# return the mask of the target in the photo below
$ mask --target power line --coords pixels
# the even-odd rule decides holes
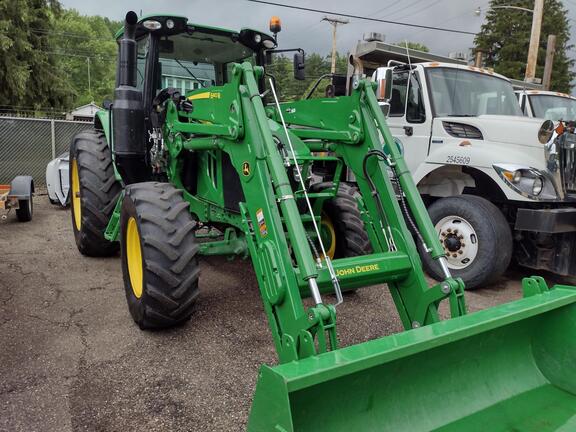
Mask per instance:
[[[288,5],[269,1],[259,0],[247,0],[245,1],[256,3],[269,5],[304,11],[332,15],[342,16],[350,18],[383,23],[402,26],[407,26],[415,28],[420,28],[439,31],[470,35],[474,35],[477,33],[462,30],[450,29],[446,28],[399,22],[357,15],[342,13],[331,11],[315,9],[305,7]]]

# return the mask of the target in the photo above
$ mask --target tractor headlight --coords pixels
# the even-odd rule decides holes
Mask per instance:
[[[260,34],[256,34],[255,33],[254,38],[255,43],[259,44],[261,42],[262,38]]]
[[[166,27],[169,29],[173,29],[175,25],[174,21],[172,19],[168,19],[166,22]]]
[[[147,20],[143,22],[142,25],[149,30],[157,30],[161,28],[162,28],[162,24],[158,21],[154,20]]]
[[[545,199],[552,200],[559,198],[553,182],[548,176],[546,172],[530,167],[512,164],[494,164],[493,167],[501,178],[507,185],[518,193],[528,198],[536,200],[541,200]]]

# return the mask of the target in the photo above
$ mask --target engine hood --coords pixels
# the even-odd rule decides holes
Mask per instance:
[[[539,143],[537,136],[538,131],[544,120],[517,116],[486,115],[482,115],[477,117],[440,117],[435,119],[438,123],[439,128],[435,130],[444,129],[441,122],[449,122],[472,125],[480,130],[485,140],[497,143],[502,143],[542,148],[542,144]],[[443,132],[448,135],[446,131]]]

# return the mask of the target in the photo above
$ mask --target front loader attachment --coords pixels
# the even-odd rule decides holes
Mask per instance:
[[[576,330],[576,289],[560,285],[548,290],[540,279],[530,278],[524,280],[525,299],[409,331],[273,367],[262,366],[248,426],[248,431],[492,431],[576,431],[576,339],[572,336]]]

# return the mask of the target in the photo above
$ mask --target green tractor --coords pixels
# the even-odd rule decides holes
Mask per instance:
[[[512,431],[576,430],[576,338],[568,337],[576,327],[576,289],[568,286],[548,287],[542,278],[533,277],[523,280],[524,299],[467,315],[462,281],[451,277],[439,241],[402,156],[389,131],[370,82],[354,79],[348,95],[280,103],[267,65],[276,48],[277,21],[271,27],[273,36],[250,29],[235,31],[193,24],[178,16],[156,15],[139,18],[130,11],[118,36],[119,54],[115,100],[96,116],[94,129],[75,136],[70,151],[73,231],[80,252],[89,256],[110,256],[120,250],[128,308],[135,322],[143,329],[166,328],[189,320],[199,289],[199,257],[206,255],[250,256],[280,364],[261,367],[248,424],[249,431]],[[343,291],[386,282],[406,332],[342,348],[338,346],[336,318]],[[427,287],[416,243],[441,264],[445,278],[435,286]],[[301,79],[304,65],[303,51],[295,51],[295,76]],[[440,321],[438,307],[446,299],[452,319]]]

